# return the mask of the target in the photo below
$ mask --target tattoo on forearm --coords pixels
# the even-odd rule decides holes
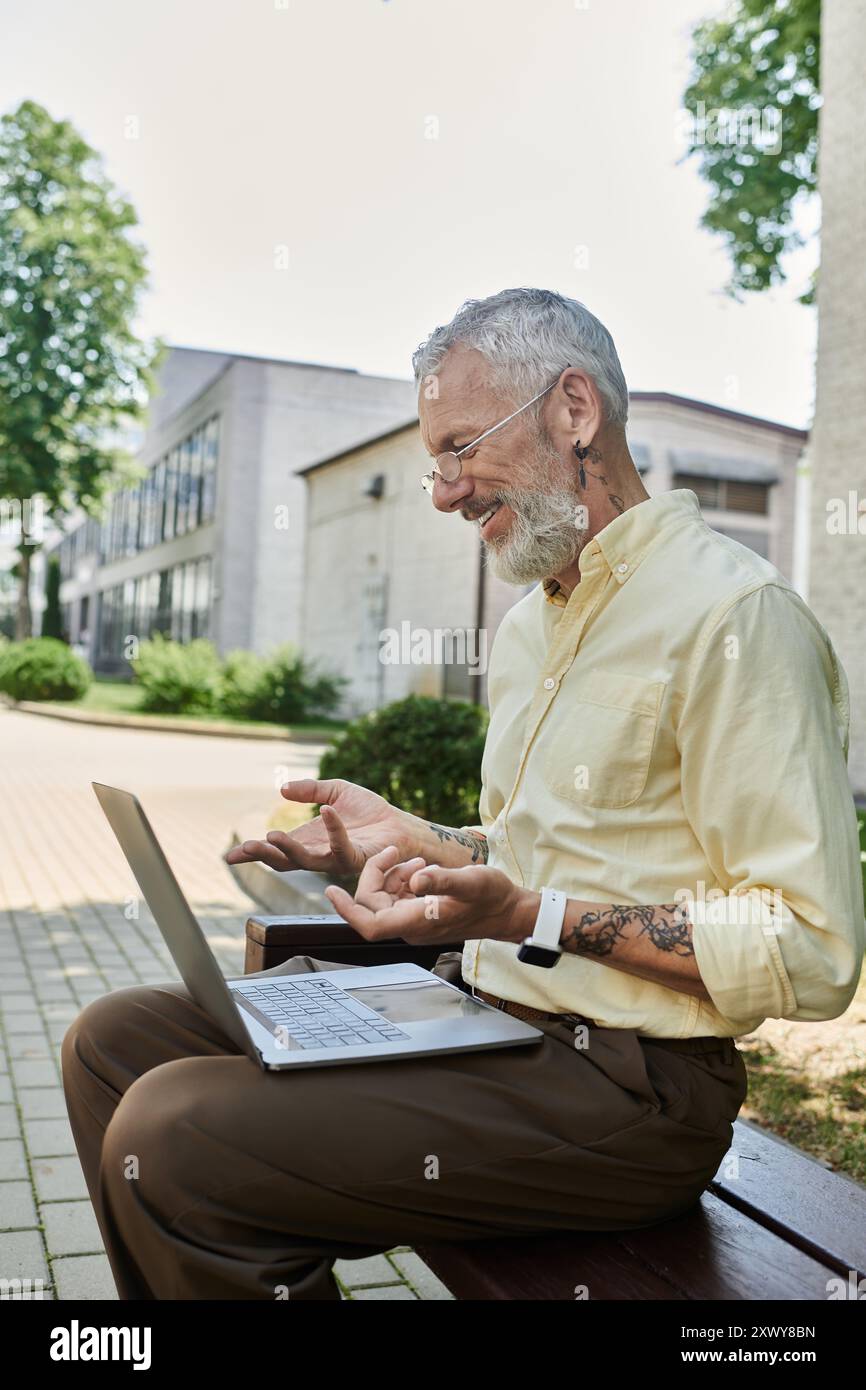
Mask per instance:
[[[430,829],[434,831],[442,843],[451,839],[472,851],[472,863],[488,862],[488,844],[485,836],[476,832],[469,832],[443,826],[433,823],[428,823]]]
[[[680,956],[694,956],[691,926],[685,905],[675,903],[667,905],[633,906],[613,905],[606,911],[584,913],[576,924],[567,930],[562,943],[564,949],[576,954],[602,957],[611,955],[621,942],[646,934],[658,950]],[[636,931],[630,929],[636,924],[640,928]]]

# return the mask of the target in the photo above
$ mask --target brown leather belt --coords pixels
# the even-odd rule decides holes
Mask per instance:
[[[596,1026],[592,1020],[578,1014],[566,1014],[544,1011],[512,1001],[503,999],[495,995],[473,987],[474,996],[482,1001],[523,1021],[561,1019],[570,1025],[579,1024],[584,1024],[590,1027]]]
[[[472,996],[523,1021],[542,1020],[559,1020],[570,1028],[582,1024],[592,1029],[598,1027],[595,1021],[579,1014],[569,1013],[552,1013],[503,999],[495,995],[478,989],[472,986]],[[637,1034],[641,1042],[692,1055],[721,1052],[729,1064],[736,1054],[734,1038],[710,1036],[675,1039]]]

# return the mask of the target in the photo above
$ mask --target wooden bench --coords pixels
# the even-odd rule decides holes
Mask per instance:
[[[574,1300],[584,1288],[592,1300],[827,1300],[833,1292],[837,1298],[856,1299],[859,1280],[866,1280],[866,1188],[830,1171],[795,1148],[744,1121],[736,1121],[733,1146],[695,1208],[685,1215],[653,1227],[618,1233],[581,1232],[417,1246],[417,1253],[459,1300]],[[339,918],[286,919],[257,916],[247,921],[246,973],[269,968],[301,953],[321,960],[369,965],[411,959],[429,968],[441,952],[460,946],[413,948],[400,941],[367,943]],[[866,1281],[859,1296],[866,1298]]]

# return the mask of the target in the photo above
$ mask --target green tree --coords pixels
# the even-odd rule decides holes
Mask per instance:
[[[53,554],[48,560],[46,571],[45,593],[46,605],[43,613],[41,635],[45,637],[51,637],[63,640],[65,636],[63,629],[62,613],[60,601],[61,572],[58,558]]]
[[[0,121],[0,490],[5,520],[19,518],[19,541],[17,637],[29,636],[32,624],[28,594],[31,556],[40,538],[42,518],[59,517],[77,504],[94,512],[108,489],[130,471],[130,460],[117,441],[124,426],[142,416],[158,351],[137,338],[131,326],[146,282],[145,252],[129,233],[137,221],[133,208],[110,183],[99,158],[68,121],[56,121],[38,103],[26,101]]]
[[[733,266],[727,290],[735,296],[744,291],[762,291],[785,280],[780,258],[804,242],[794,226],[795,211],[816,192],[819,88],[820,0],[734,0],[723,18],[703,21],[693,32],[693,77],[684,95],[684,105],[693,118],[699,113],[732,112],[740,118],[739,130],[747,129],[748,112],[778,112],[779,147],[773,139],[762,147],[749,140],[711,139],[697,121],[689,139],[689,153],[700,156],[701,173],[713,191],[701,224],[724,237]],[[805,304],[813,299],[814,285],[800,298]]]

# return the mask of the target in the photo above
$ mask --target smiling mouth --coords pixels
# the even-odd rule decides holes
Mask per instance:
[[[501,506],[502,502],[495,502],[487,511],[477,518],[479,529],[483,530],[488,521],[494,516]]]

